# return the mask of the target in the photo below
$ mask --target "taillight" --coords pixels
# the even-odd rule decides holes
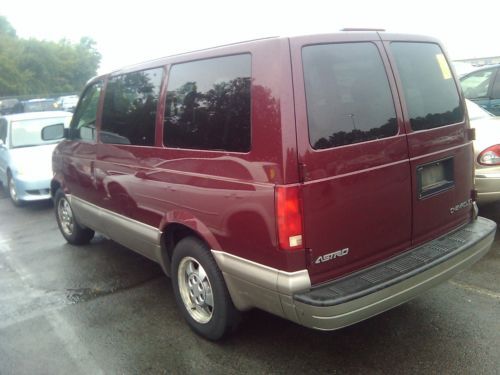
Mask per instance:
[[[500,145],[498,144],[487,148],[481,152],[478,156],[477,160],[479,164],[484,165],[490,166],[491,165],[500,165]]]
[[[286,250],[302,249],[303,239],[302,208],[301,207],[300,191],[298,186],[293,186],[291,187],[276,187],[276,210],[278,231],[279,243],[281,249]]]

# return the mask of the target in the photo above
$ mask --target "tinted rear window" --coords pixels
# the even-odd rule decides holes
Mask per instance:
[[[209,150],[219,150],[241,152],[245,152],[250,150],[251,131],[250,127],[251,119],[250,114],[251,102],[250,98],[251,78],[251,56],[247,54],[208,59],[173,65],[169,74],[165,115],[164,138],[164,144],[170,147]]]
[[[413,130],[426,130],[463,121],[464,115],[464,110],[460,101],[456,85],[447,62],[439,46],[431,43],[393,42],[390,47],[395,58],[398,71],[401,79],[408,112],[409,112],[411,126]]]
[[[322,149],[345,145],[388,137],[397,134],[397,125],[394,105],[386,73],[377,47],[371,43],[343,43],[335,44],[316,45],[304,47],[302,51],[310,142],[313,148]]]

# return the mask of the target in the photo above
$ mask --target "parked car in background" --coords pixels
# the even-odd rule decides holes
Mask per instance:
[[[4,99],[0,100],[0,115],[5,115],[13,113],[15,107],[19,102],[20,101],[16,98],[6,98],[8,99]]]
[[[43,127],[55,124],[64,124],[65,127],[69,126],[72,114],[68,112],[54,111],[50,112],[37,112],[8,115],[0,117],[0,181],[7,190],[12,201],[16,206],[28,201],[50,199],[50,181],[52,177],[51,160],[53,151],[58,141],[43,141],[41,137],[41,131]]]
[[[493,65],[481,68],[465,75],[460,78],[460,82],[465,96],[468,99],[473,101],[494,115],[499,116],[500,114],[500,65]]]
[[[478,195],[477,199],[478,203],[489,203],[500,200],[500,117],[494,116],[473,102],[466,100],[471,127],[475,128],[476,138],[474,142],[475,160],[475,184]]]
[[[50,111],[54,111],[54,107],[55,99],[30,99],[32,100],[21,101],[14,106],[11,113],[22,113],[35,112]]]
[[[58,110],[73,112],[78,102],[78,95],[69,95],[67,96],[62,96],[56,99],[54,106],[55,109]]]

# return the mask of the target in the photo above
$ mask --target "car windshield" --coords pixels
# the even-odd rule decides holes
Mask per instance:
[[[470,74],[462,78],[460,82],[464,93],[465,97],[469,99],[479,98],[483,98],[487,97],[490,80],[491,76],[494,72],[492,68],[489,70],[481,70],[477,72],[470,73]]]
[[[46,144],[54,143],[54,141],[46,141],[42,140],[41,135],[42,128],[49,125],[59,124],[63,123],[66,128],[69,124],[71,116],[62,116],[58,117],[13,121],[11,125],[11,131],[10,140],[12,148],[35,146]]]
[[[475,120],[493,117],[493,115],[489,112],[485,110],[481,107],[475,103],[471,101],[466,99],[467,111],[469,116],[469,120]]]

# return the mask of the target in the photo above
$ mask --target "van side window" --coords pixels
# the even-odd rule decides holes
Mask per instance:
[[[104,143],[150,146],[155,145],[155,127],[156,113],[163,73],[163,67],[142,71],[129,73],[114,77],[109,80],[105,91],[100,140]]]
[[[95,142],[96,138],[96,134],[95,130],[97,111],[99,103],[100,94],[102,89],[103,83],[102,81],[98,81],[87,88],[87,89],[83,94],[78,105],[75,113],[73,116],[70,127],[71,131],[70,138],[84,141]]]
[[[306,46],[302,50],[310,144],[315,149],[325,149],[388,137],[396,135],[398,130],[394,104],[387,77],[378,49],[373,43],[342,43]]]
[[[464,120],[464,109],[460,101],[456,84],[447,61],[441,49],[437,44],[408,42],[393,42],[390,47],[395,58],[398,71],[402,83],[404,95],[412,129],[416,131],[430,129],[460,122]]]
[[[243,54],[202,60],[174,65],[170,70],[167,91],[164,130],[164,144],[169,147],[210,150],[220,150],[238,152],[246,152],[250,151],[251,137],[250,120],[251,54]]]

